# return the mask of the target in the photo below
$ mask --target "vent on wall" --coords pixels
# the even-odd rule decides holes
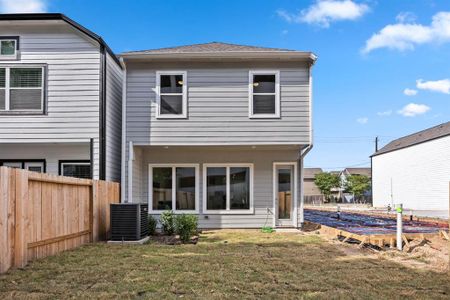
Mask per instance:
[[[119,204],[111,204],[110,208],[111,214],[111,240],[116,241],[136,241],[142,239],[149,235],[148,222],[148,204],[124,203]]]

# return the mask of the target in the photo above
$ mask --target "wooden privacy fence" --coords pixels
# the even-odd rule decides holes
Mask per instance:
[[[22,170],[0,167],[0,273],[5,272],[12,267],[23,267],[31,260],[48,256],[91,242],[107,239],[110,230],[109,217],[109,204],[119,202],[120,185],[116,183],[94,180],[81,179],[44,174]]]

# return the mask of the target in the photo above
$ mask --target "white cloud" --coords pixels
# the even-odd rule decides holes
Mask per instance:
[[[396,17],[397,22],[402,23],[411,23],[415,21],[417,17],[416,16],[414,13],[410,12],[400,12]]]
[[[281,34],[283,35],[287,35],[288,34],[288,30],[282,30]]]
[[[47,0],[0,0],[0,9],[1,13],[39,13],[46,12],[47,8]]]
[[[298,13],[294,14],[289,13],[283,10],[278,10],[277,13],[280,17],[291,23],[305,23],[318,25],[322,27],[329,27],[331,22],[347,20],[355,20],[361,17],[370,10],[366,4],[361,3],[361,4],[356,3],[352,0],[317,0],[314,4]]]
[[[427,90],[437,92],[448,94],[450,94],[450,79],[445,79],[434,81],[424,81],[420,79],[416,81],[416,87],[419,89]]]
[[[431,24],[427,26],[415,23],[410,17],[397,17],[398,23],[385,26],[379,32],[374,34],[366,42],[366,44],[362,51],[364,53],[368,53],[376,49],[383,48],[393,49],[401,51],[409,50],[413,50],[415,46],[428,43],[442,43],[450,41],[450,12],[439,12],[433,16]]]
[[[386,116],[390,116],[392,114],[392,110],[386,110],[388,111],[378,112],[377,114],[378,116],[382,116],[382,117]]]
[[[366,117],[360,117],[362,118],[358,118],[356,121],[360,124],[367,124],[369,119]]]
[[[431,108],[426,105],[423,104],[409,103],[400,110],[399,109],[398,113],[406,117],[415,117],[415,116],[423,114],[429,111]]]
[[[404,89],[403,93],[407,96],[413,96],[417,95],[418,91],[413,89],[405,88],[407,89]]]

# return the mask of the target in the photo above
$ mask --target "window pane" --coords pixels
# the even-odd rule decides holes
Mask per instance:
[[[254,75],[253,78],[253,92],[256,93],[275,93],[275,75]]]
[[[11,68],[10,72],[11,72],[10,77],[11,75],[10,81],[11,79],[10,87],[42,87],[42,68]]]
[[[253,98],[253,114],[275,114],[275,96],[273,95],[254,95]]]
[[[30,171],[37,172],[41,173],[42,171],[42,167],[40,166],[29,166],[28,169]]]
[[[0,89],[0,110],[4,110],[5,108],[5,89]]]
[[[153,193],[152,197],[153,201],[152,205],[154,210],[172,210],[172,168],[168,167],[169,168],[153,168]]]
[[[207,209],[211,210],[215,210],[226,209],[226,168],[222,167],[211,167],[207,169]]]
[[[41,89],[22,89],[18,90],[10,89],[10,110],[38,110],[42,109],[41,101],[42,93]]]
[[[22,167],[22,163],[20,162],[3,162],[2,166],[6,167],[15,168],[21,169]]]
[[[13,55],[15,54],[15,50],[16,46],[15,45],[15,41],[1,41],[1,47],[0,54],[3,55]]]
[[[181,95],[177,96],[171,96],[161,95],[160,101],[161,103],[160,114],[182,114],[182,97]]]
[[[79,178],[89,179],[91,178],[90,169],[90,165],[88,164],[65,164],[63,165],[62,174],[63,176],[67,176]]]
[[[176,169],[176,210],[195,210],[195,168],[191,167],[180,167]]]
[[[160,93],[182,93],[183,80],[183,76],[181,75],[161,75],[160,89]]]
[[[4,88],[5,86],[5,81],[6,69],[4,68],[0,68],[0,88]]]
[[[230,209],[250,209],[250,169],[247,167],[230,167]]]

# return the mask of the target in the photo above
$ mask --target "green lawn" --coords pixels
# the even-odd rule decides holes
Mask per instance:
[[[359,255],[348,256],[328,242],[315,235],[281,234],[264,234],[257,231],[213,231],[202,233],[199,245],[168,246],[156,244],[137,246],[126,246],[101,244],[89,245],[32,263],[24,269],[12,271],[0,276],[0,299],[17,298],[156,298],[230,298],[234,299],[249,298],[348,298],[381,299],[386,298],[449,299],[449,275],[411,269],[384,259],[365,258]]]

